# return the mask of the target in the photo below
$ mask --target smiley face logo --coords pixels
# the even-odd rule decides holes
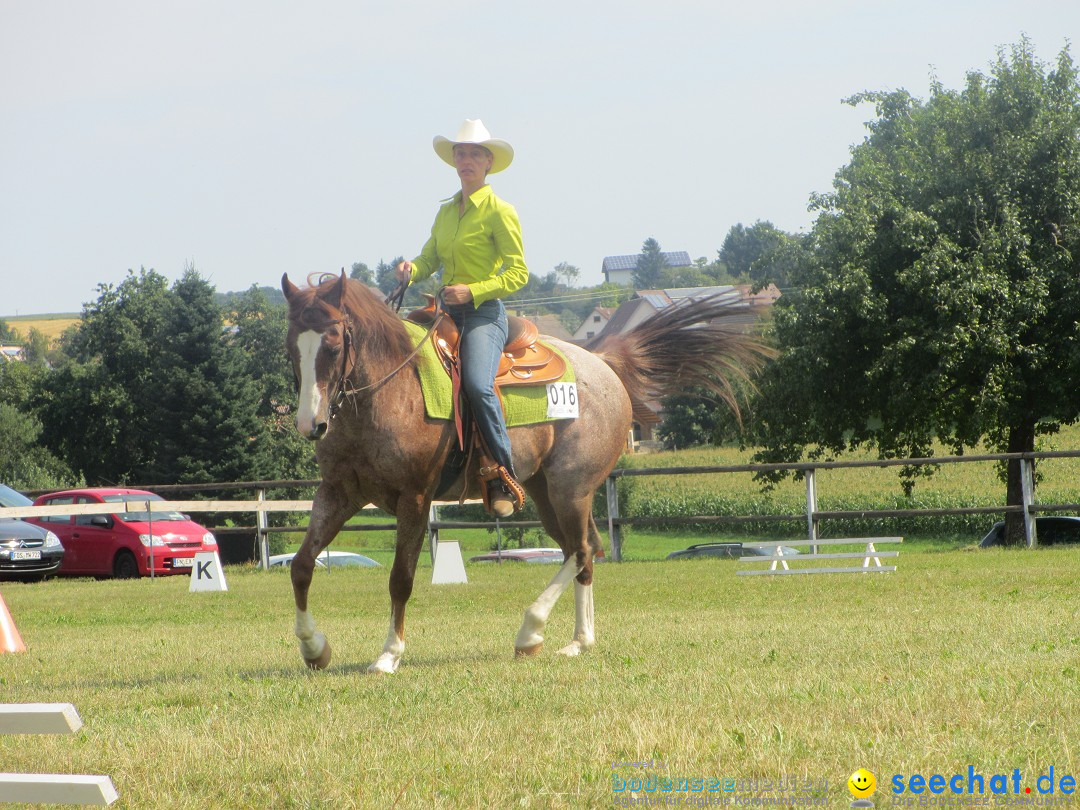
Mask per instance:
[[[849,777],[848,784],[849,790],[854,797],[858,799],[866,798],[873,794],[876,788],[876,778],[871,772],[864,768],[860,768]]]

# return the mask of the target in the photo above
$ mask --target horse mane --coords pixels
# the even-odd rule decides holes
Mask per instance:
[[[412,341],[401,320],[372,289],[355,279],[343,279],[337,275],[325,273],[308,277],[308,287],[300,288],[290,301],[289,318],[298,326],[320,332],[347,316],[352,324],[357,344],[362,345],[368,359],[396,364],[402,363],[415,350]],[[331,303],[336,297],[343,284],[340,304]]]

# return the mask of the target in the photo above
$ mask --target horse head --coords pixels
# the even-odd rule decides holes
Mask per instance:
[[[308,287],[298,288],[283,274],[282,288],[289,307],[289,328],[286,344],[297,382],[299,403],[296,420],[297,431],[311,439],[318,439],[326,434],[329,424],[347,397],[357,406],[362,399],[373,396],[398,372],[413,362],[414,348],[408,333],[397,314],[374,291],[358,281],[346,277],[344,269],[339,276],[324,274]]]
[[[346,382],[352,370],[353,358],[351,319],[344,304],[347,280],[343,270],[340,277],[324,276],[318,285],[302,289],[293,284],[285,273],[282,278],[282,289],[289,306],[289,324],[286,345],[297,383],[299,401],[295,424],[298,431],[307,438],[317,440],[325,434],[335,407],[335,399],[344,398]]]

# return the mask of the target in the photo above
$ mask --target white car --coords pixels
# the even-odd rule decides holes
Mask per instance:
[[[366,556],[351,552],[329,550],[325,550],[317,557],[316,566],[325,568],[329,565],[335,567],[349,566],[366,567],[382,567],[378,562]],[[270,567],[290,567],[297,552],[281,554],[271,556],[268,561]]]

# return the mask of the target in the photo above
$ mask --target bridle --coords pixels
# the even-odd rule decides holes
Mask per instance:
[[[404,368],[417,356],[425,342],[435,331],[445,314],[442,308],[441,295],[436,297],[436,316],[428,331],[412,351],[397,367],[377,381],[360,387],[352,386],[349,379],[355,368],[353,325],[351,318],[347,315],[329,324],[342,326],[341,374],[332,382],[336,392],[329,398],[328,413],[328,421],[334,419],[346,399],[378,388],[388,381]],[[408,285],[408,281],[401,281],[398,285],[383,301],[395,311],[399,312]],[[328,395],[332,389],[328,383]]]

